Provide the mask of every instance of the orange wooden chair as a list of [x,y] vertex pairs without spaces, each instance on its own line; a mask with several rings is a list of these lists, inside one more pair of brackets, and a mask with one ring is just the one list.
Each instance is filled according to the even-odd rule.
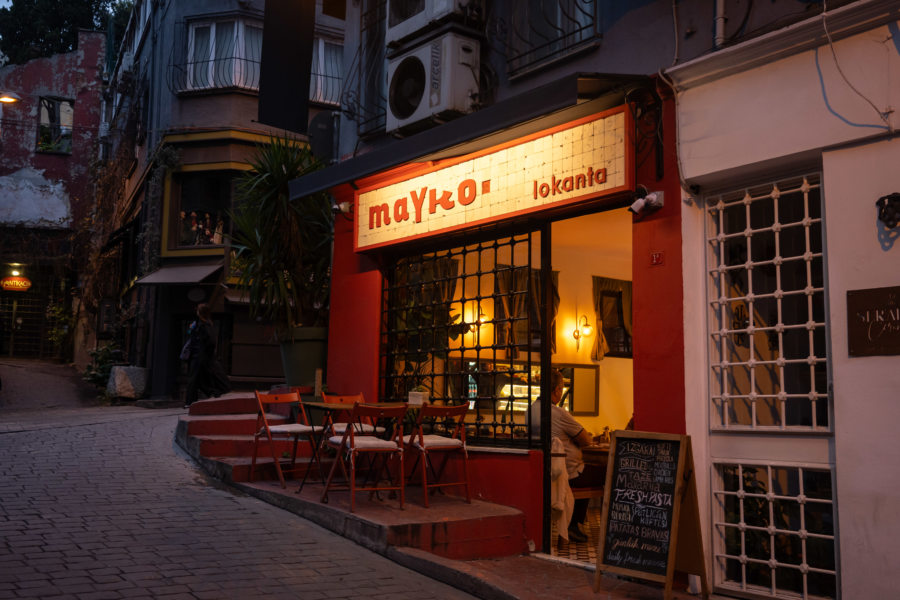
[[[405,436],[404,441],[413,451],[417,452],[416,460],[411,471],[414,472],[421,459],[421,476],[424,506],[428,507],[429,490],[452,486],[464,486],[467,503],[471,503],[470,483],[465,435],[465,417],[468,410],[468,403],[455,406],[436,406],[427,403],[420,406],[415,427],[411,435]],[[443,481],[444,473],[449,460],[452,455],[462,456],[462,479],[455,479],[451,481]],[[444,455],[439,465],[435,470],[435,459],[436,454]]]
[[[348,413],[356,403],[365,404],[363,393],[341,395],[322,392],[323,402],[333,404],[346,404]],[[322,424],[327,426],[326,436],[337,435],[343,435],[349,422],[342,420],[334,420],[329,412],[326,423]],[[354,424],[360,434],[384,433],[384,428],[376,428],[375,424],[367,420],[363,420]]]
[[[352,409],[350,419],[342,435],[333,435],[325,439],[327,446],[337,451],[320,501],[327,503],[329,491],[350,490],[350,511],[355,512],[355,497],[357,491],[370,491],[370,499],[380,491],[398,491],[401,510],[405,499],[403,422],[407,409],[406,404],[388,406],[356,403]],[[385,438],[376,435],[359,433],[357,424],[385,423],[384,430],[391,433]],[[346,483],[342,484],[334,480],[339,468]],[[357,482],[357,477],[361,472],[364,476],[363,482]],[[399,464],[391,469],[391,458]]]
[[[316,435],[322,431],[322,427],[310,425],[304,408],[297,392],[272,393],[255,391],[258,404],[257,422],[251,463],[250,482],[254,481],[260,440],[264,438],[268,441],[269,448],[282,488],[286,488],[284,473],[297,471],[296,460],[299,441],[302,436],[309,444],[313,458],[321,473]],[[292,440],[292,450],[289,469],[284,469],[276,449],[275,440]],[[296,422],[288,422],[273,424],[272,421],[281,418],[290,420],[292,411],[296,411]],[[306,474],[311,466],[307,465]]]

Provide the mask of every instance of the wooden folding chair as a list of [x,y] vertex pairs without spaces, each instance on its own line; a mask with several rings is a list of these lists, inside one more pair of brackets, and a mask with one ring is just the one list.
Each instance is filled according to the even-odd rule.
[[[405,443],[416,453],[416,462],[410,471],[414,472],[421,459],[421,476],[424,506],[428,507],[429,490],[452,486],[465,486],[466,502],[471,503],[468,460],[465,436],[465,417],[468,410],[468,403],[455,406],[436,406],[426,403],[421,406],[413,433],[404,438]],[[463,478],[450,481],[443,481],[445,470],[450,457],[455,454],[461,456]],[[435,468],[434,454],[442,454],[443,458],[438,468]]]
[[[402,437],[403,422],[407,409],[406,403],[386,405],[356,403],[352,409],[349,424],[342,435],[333,435],[326,439],[326,444],[337,452],[321,498],[322,502],[327,503],[329,491],[349,489],[350,493],[350,511],[354,513],[356,491],[370,491],[370,498],[380,491],[399,491],[399,502],[402,510],[405,498],[404,483],[404,445]],[[357,424],[386,422],[384,430],[391,432],[387,438],[358,432]],[[341,485],[334,481],[339,467],[347,484]],[[357,476],[361,472],[366,476],[361,484],[357,484]],[[392,458],[400,463],[392,470],[389,463]]]
[[[304,408],[297,392],[272,393],[255,391],[258,404],[257,422],[251,463],[250,482],[254,481],[260,439],[266,438],[279,480],[282,488],[286,488],[284,472],[275,444],[276,440],[292,440],[292,449],[289,472],[297,471],[296,461],[299,438],[304,437],[311,448],[313,460],[321,471],[315,434],[322,432],[322,427],[310,425]],[[271,420],[277,420],[279,416],[290,421],[292,411],[296,411],[296,422],[272,424]],[[310,466],[307,464],[307,473]]]
[[[342,395],[322,392],[323,402],[333,404],[346,404],[349,412],[356,403],[365,404],[363,393]],[[331,412],[326,418],[326,423],[322,424],[326,426],[326,436],[329,437],[333,435],[343,435],[349,422],[342,420],[334,420]],[[367,421],[362,421],[354,424],[358,433],[366,434],[379,433],[384,433],[384,429],[380,428],[376,429],[376,425]]]

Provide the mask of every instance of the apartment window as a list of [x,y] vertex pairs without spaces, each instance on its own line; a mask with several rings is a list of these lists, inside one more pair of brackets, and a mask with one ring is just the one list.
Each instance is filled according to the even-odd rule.
[[714,469],[713,485],[715,522],[713,544],[718,587],[760,598],[836,598],[836,556],[833,493],[833,475],[831,470],[801,465],[718,463]]
[[342,56],[343,48],[341,44],[330,42],[320,38],[315,38],[313,47],[310,92],[310,101],[324,103],[339,106],[342,83]]
[[72,154],[72,140],[74,105],[72,100],[48,97],[41,97],[39,101],[39,126],[36,150],[40,152],[46,152]]
[[711,384],[711,427],[715,430],[813,432],[830,431],[825,305],[820,174],[816,174],[729,192],[708,199],[707,267],[708,271]]
[[596,44],[600,36],[597,0],[527,0],[520,5],[517,3],[510,16],[510,25],[508,29],[507,64],[510,75],[520,74]]
[[226,88],[236,87],[257,90],[259,85],[259,71],[262,43],[262,25],[240,20],[225,20],[221,21],[193,23],[190,27],[187,70],[189,89]]
[[227,212],[231,209],[234,176],[231,172],[218,171],[214,172],[198,172],[180,173],[175,176],[175,198],[172,213],[174,217],[172,224],[169,246],[173,248],[183,247],[218,246],[224,244],[225,236],[230,230],[230,220]]

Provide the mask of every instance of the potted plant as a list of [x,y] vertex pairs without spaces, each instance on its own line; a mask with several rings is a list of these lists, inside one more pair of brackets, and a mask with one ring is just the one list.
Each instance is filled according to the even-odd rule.
[[251,159],[251,170],[240,177],[237,184],[232,237],[232,273],[249,301],[251,317],[266,319],[273,323],[281,346],[285,377],[288,385],[310,385],[314,383],[316,369],[324,369],[333,230],[333,217],[330,198],[323,191],[291,202],[289,194],[289,182],[322,167],[305,144],[291,138],[272,138],[268,144],[261,145]]

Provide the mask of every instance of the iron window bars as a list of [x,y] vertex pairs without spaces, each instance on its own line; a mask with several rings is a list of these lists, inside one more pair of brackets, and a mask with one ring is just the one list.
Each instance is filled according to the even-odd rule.
[[820,176],[816,174],[721,194],[707,200],[708,235],[707,239],[712,406],[712,430],[830,431],[828,375],[827,365]]
[[536,446],[540,441],[530,435],[529,404],[538,397],[540,386],[540,327],[534,325],[539,289],[533,285],[532,250],[539,246],[539,233],[529,232],[401,258],[385,273],[383,295],[381,362],[382,397],[388,401],[405,401],[409,392],[420,387],[427,391],[432,401],[452,405],[468,403],[467,438],[470,444],[493,446]]

